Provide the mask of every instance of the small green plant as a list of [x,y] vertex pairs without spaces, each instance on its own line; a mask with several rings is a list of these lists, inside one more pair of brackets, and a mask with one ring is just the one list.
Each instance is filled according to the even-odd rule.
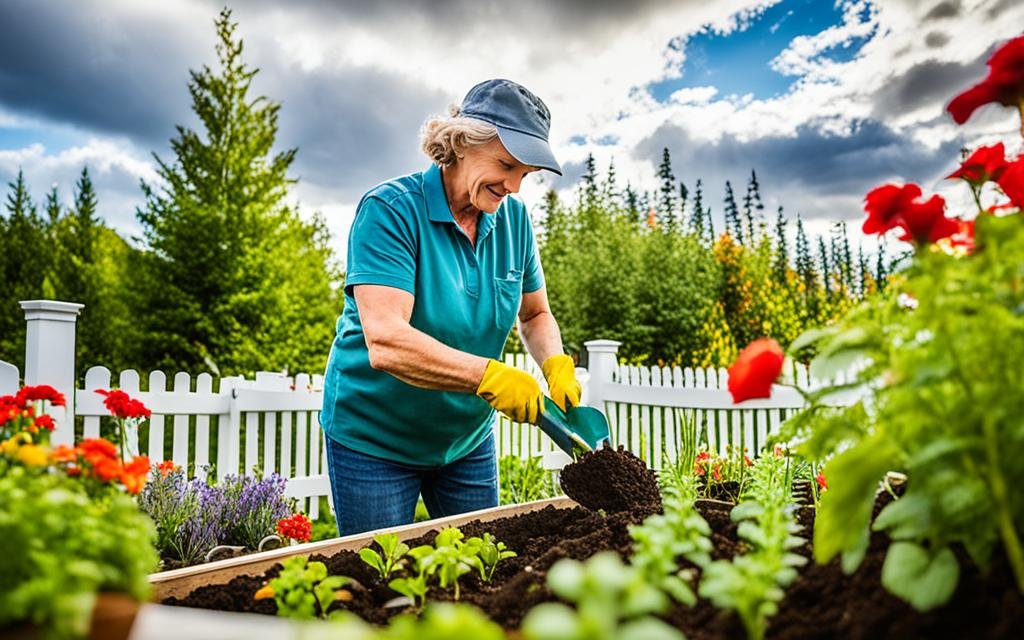
[[382,549],[380,554],[368,547],[359,550],[359,556],[365,563],[377,570],[381,580],[387,580],[392,573],[399,568],[404,557],[409,550],[409,546],[399,540],[397,534],[382,534],[374,537],[374,542]]
[[410,549],[407,553],[413,560],[413,573],[409,576],[392,579],[388,584],[391,589],[409,598],[416,610],[422,608],[428,588],[428,572],[430,565],[428,560],[434,552],[434,548],[429,545],[423,545]]
[[465,544],[468,549],[474,550],[479,560],[477,564],[481,579],[486,582],[490,582],[500,561],[517,556],[516,552],[508,549],[504,543],[496,540],[488,533],[484,533],[482,537],[470,537]]
[[639,526],[629,526],[629,532],[635,546],[630,562],[649,583],[659,588],[680,603],[692,606],[696,603],[696,597],[690,585],[691,576],[679,569],[676,559],[683,556],[701,568],[710,563],[710,552],[712,548],[709,524],[692,508],[696,494],[692,477],[681,476],[663,488],[663,513],[649,517]]
[[283,561],[283,568],[279,575],[271,581],[269,585],[276,603],[278,616],[297,619],[307,619],[326,618],[331,604],[337,599],[339,591],[352,580],[344,576],[329,576],[325,565],[321,562],[310,562],[305,556],[296,556]]
[[453,597],[458,602],[460,595],[459,578],[469,572],[474,568],[482,568],[482,563],[476,553],[475,549],[463,542],[464,535],[459,529],[451,527],[443,530],[436,536],[434,552],[428,557],[428,572],[437,575],[439,585],[444,589],[453,588]]
[[804,564],[807,559],[790,551],[804,543],[804,539],[796,536],[801,527],[794,521],[789,462],[785,456],[761,455],[750,471],[750,481],[740,503],[731,512],[731,519],[739,523],[738,534],[749,546],[748,551],[731,559],[711,562],[704,569],[699,590],[701,596],[709,599],[716,607],[735,610],[742,621],[750,639],[759,640],[764,637],[768,617],[775,614],[784,594],[783,588],[796,578],[796,567]]
[[634,567],[624,564],[615,552],[600,552],[583,563],[570,559],[562,559],[549,569],[547,584],[556,595],[576,605],[575,609],[560,603],[543,603],[530,610],[522,624],[523,637],[527,640],[681,640],[684,635],[653,615],[665,611],[670,604],[668,598],[662,591],[648,583],[642,573]]
[[501,505],[512,504],[518,504],[552,497],[558,494],[552,474],[543,468],[540,457],[535,456],[524,459],[516,455],[507,455],[500,458],[499,463],[499,501]]

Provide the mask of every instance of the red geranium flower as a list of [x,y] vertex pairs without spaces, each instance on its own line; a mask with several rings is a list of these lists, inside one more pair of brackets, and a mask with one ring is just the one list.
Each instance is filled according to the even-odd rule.
[[1024,99],[1024,36],[1020,36],[1009,41],[994,53],[988,61],[989,73],[985,80],[955,97],[946,108],[958,124],[963,124],[978,107],[989,103],[996,102],[1004,106],[1018,107]]
[[929,199],[923,202],[917,201],[912,202],[899,216],[899,226],[903,228],[904,232],[899,239],[921,245],[947,238],[958,232],[960,228],[958,221],[945,217],[945,201],[940,195],[934,195]]
[[284,538],[293,539],[302,542],[307,542],[311,539],[312,524],[308,517],[300,513],[297,513],[289,517],[283,518],[278,521],[276,528],[277,533]]
[[818,485],[820,491],[823,491],[828,489],[826,477],[823,472],[819,472],[816,476],[815,479]]
[[770,397],[772,385],[781,373],[785,356],[783,351],[775,340],[767,338],[760,338],[749,344],[739,355],[736,361],[728,371],[728,388],[735,404],[748,399]]
[[87,459],[91,465],[94,474],[100,479],[104,481],[110,481],[119,478],[122,474],[122,465],[116,459],[103,457],[98,457],[93,460]]
[[889,184],[878,187],[869,192],[865,199],[865,210],[869,216],[862,226],[865,234],[881,234],[899,226],[905,231],[899,239],[923,244],[951,236],[958,231],[959,226],[956,220],[944,217],[945,201],[937,194],[926,200],[921,200],[922,194],[919,186],[913,183],[900,186]]
[[868,215],[863,225],[862,229],[865,234],[882,234],[898,226],[898,218],[901,212],[906,209],[909,204],[922,195],[921,188],[917,185],[912,183],[901,186],[888,184],[875,188],[866,195],[864,208]]
[[959,169],[950,174],[947,178],[952,179],[962,179],[974,186],[979,186],[990,180],[997,180],[1003,172],[1007,166],[1004,144],[1000,142],[995,145],[980,147],[964,161]]
[[105,396],[104,404],[113,416],[124,419],[143,418],[149,418],[152,412],[141,402],[132,398],[125,392],[121,390],[96,390],[97,393]]
[[1006,195],[1017,208],[1024,209],[1024,154],[1012,162],[1008,164],[997,180],[999,186]]
[[51,386],[47,385],[37,385],[35,386],[26,386],[21,388],[15,397],[15,401],[18,405],[23,406],[28,402],[42,400],[49,401],[52,406],[65,406],[66,400],[64,395]]
[[36,427],[44,429],[51,432],[55,430],[55,424],[52,417],[46,413],[35,418],[34,423]]

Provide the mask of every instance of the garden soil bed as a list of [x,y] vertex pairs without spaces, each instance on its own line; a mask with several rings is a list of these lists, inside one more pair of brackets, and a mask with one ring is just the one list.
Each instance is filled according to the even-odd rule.
[[[546,572],[559,558],[585,559],[602,550],[613,550],[628,558],[632,545],[627,528],[661,508],[652,498],[649,471],[637,475],[637,461],[630,454],[616,451],[584,458],[564,475],[567,493],[582,503],[599,506],[600,512],[580,506],[569,508],[547,508],[484,522],[476,520],[459,527],[468,536],[489,532],[519,554],[499,565],[492,583],[484,584],[472,573],[462,579],[462,601],[475,604],[506,629],[517,629],[527,611],[536,604],[556,599],[545,585]],[[962,575],[957,591],[949,605],[923,615],[884,591],[879,580],[887,542],[886,535],[875,533],[862,566],[852,576],[843,575],[837,560],[818,566],[811,559],[788,590],[777,615],[770,619],[768,638],[1024,638],[1024,599],[1016,591],[1007,562],[997,551],[988,575],[980,573],[960,552]],[[372,623],[382,623],[406,609],[382,607],[396,596],[351,549],[326,556],[313,554],[312,559],[326,562],[330,573],[356,578],[352,601],[334,605],[347,608]],[[273,600],[254,601],[252,595],[280,570],[275,566],[259,576],[237,576],[225,585],[200,587],[183,598],[167,598],[163,604],[266,614],[276,613]],[[702,600],[694,607],[677,606],[662,616],[692,639],[741,638],[745,635],[738,618]],[[729,516],[730,504],[702,499],[696,506],[712,528],[713,558],[730,558],[743,550]],[[812,536],[813,508],[802,507],[798,515],[808,541]],[[432,543],[433,532],[406,541],[411,545]],[[428,597],[437,600],[450,600],[450,594],[434,587]],[[876,512],[892,498],[883,492],[876,501]],[[588,466],[600,471],[600,475],[575,473]],[[811,558],[809,542],[796,551]],[[594,482],[585,481],[586,476],[600,479]]]

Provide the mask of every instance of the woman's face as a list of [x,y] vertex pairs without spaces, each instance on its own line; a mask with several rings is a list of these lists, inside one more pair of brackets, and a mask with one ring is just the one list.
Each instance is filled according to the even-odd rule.
[[457,173],[458,177],[454,186],[461,191],[460,200],[468,194],[468,198],[473,207],[485,212],[495,212],[506,193],[518,193],[523,178],[538,168],[524,165],[514,158],[504,147],[499,139],[495,138],[488,143],[467,148],[457,164]]

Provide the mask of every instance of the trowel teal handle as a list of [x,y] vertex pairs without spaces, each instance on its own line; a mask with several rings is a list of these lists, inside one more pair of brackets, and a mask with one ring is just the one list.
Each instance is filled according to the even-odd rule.
[[561,450],[574,457],[578,451],[589,451],[599,448],[610,440],[609,428],[606,418],[597,410],[590,407],[571,407],[565,413],[550,398],[545,397],[543,410],[539,418],[539,426]]

